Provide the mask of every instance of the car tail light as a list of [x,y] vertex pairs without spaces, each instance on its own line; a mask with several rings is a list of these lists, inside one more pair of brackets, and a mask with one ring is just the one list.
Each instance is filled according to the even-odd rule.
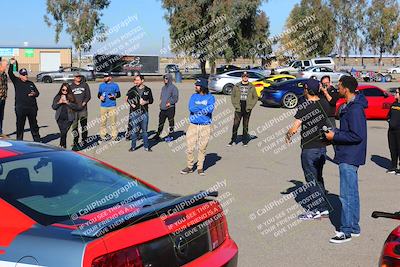
[[109,267],[113,266],[124,267],[143,267],[143,265],[139,250],[137,247],[131,247],[120,250],[107,254],[101,256],[93,260],[92,265],[92,267]]
[[220,213],[216,215],[211,223],[210,223],[209,227],[209,231],[210,233],[212,250],[216,249],[218,247],[225,241],[227,234],[227,228],[225,216],[221,213]]
[[379,266],[384,267],[400,267],[400,236],[394,235],[396,234],[391,233],[386,240],[382,251],[382,255],[380,261]]
[[257,87],[262,87],[264,85],[262,84],[258,83],[253,86]]
[[390,257],[384,256],[381,260],[380,264],[378,265],[381,267],[400,267],[400,260],[398,259],[397,259]]

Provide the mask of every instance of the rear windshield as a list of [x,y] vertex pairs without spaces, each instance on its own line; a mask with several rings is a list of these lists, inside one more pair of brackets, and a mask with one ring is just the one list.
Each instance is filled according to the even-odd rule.
[[38,222],[45,225],[66,220],[73,214],[84,215],[116,205],[121,202],[126,203],[132,202],[138,199],[152,197],[160,193],[133,178],[98,162],[73,152],[65,151],[34,153],[7,159],[0,160],[0,197],[7,201]]

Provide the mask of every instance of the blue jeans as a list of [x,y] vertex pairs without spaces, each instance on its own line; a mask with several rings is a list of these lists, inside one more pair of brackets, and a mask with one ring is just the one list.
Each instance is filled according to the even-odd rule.
[[341,220],[341,224],[340,231],[348,235],[352,233],[360,234],[360,228],[359,224],[360,216],[360,206],[358,186],[358,166],[356,166],[344,163],[339,163],[340,183],[340,198],[342,206]]
[[4,114],[4,110],[6,102],[6,100],[0,100],[0,134],[3,134],[3,124]]
[[309,183],[315,181],[315,185],[308,188],[309,195],[318,196],[312,200],[309,204],[316,203],[318,203],[310,206],[309,210],[313,210],[324,211],[329,209],[325,195],[325,189],[323,177],[323,167],[325,163],[326,159],[326,146],[321,148],[317,148],[303,149],[301,155],[301,162],[306,182]]
[[142,130],[142,134],[144,146],[144,148],[149,148],[148,133],[147,134],[148,126],[149,116],[147,112],[141,112],[135,111],[130,114],[130,123],[132,127],[131,140],[131,148],[135,149],[136,147],[137,133],[141,130]]

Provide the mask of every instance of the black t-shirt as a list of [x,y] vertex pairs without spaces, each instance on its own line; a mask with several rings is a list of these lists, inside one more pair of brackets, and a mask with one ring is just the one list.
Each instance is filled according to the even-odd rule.
[[141,98],[145,101],[149,101],[149,105],[153,103],[153,98],[151,89],[145,85],[142,89],[135,87],[130,88],[126,95],[128,98],[128,102],[131,103],[135,104],[137,106],[134,108],[130,107],[130,112],[132,112],[140,109],[141,111],[148,112],[148,103],[143,106],[140,105],[140,98]]
[[389,129],[392,130],[400,130],[400,103],[396,102],[394,103],[393,103],[389,112],[388,118],[389,124]]
[[68,120],[68,109],[66,104],[61,104],[61,110],[59,118],[59,120]]
[[306,149],[315,148],[326,147],[327,143],[323,136],[321,132],[323,126],[329,127],[327,120],[328,116],[326,111],[329,107],[324,102],[319,100],[320,101],[305,101],[299,105],[295,118],[302,121],[301,128],[301,145],[302,149]]
[[331,86],[327,89],[329,94],[332,98],[330,101],[328,101],[323,93],[321,92],[319,96],[321,102],[325,102],[322,104],[327,107],[327,111],[328,117],[335,117],[336,109],[336,104],[339,98],[340,97],[338,92],[337,89],[332,86]]

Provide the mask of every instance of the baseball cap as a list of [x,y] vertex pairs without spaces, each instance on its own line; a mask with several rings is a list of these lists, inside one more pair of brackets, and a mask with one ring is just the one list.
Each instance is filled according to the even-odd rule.
[[207,80],[201,79],[197,79],[195,83],[195,86],[199,86],[205,88],[209,87],[208,86],[208,84]]
[[109,73],[104,73],[104,77],[111,77],[111,74]]
[[74,74],[74,77],[82,77],[82,74],[79,72],[78,72]]
[[23,76],[27,76],[28,74],[28,73],[27,69],[23,68],[22,67],[19,71],[19,74]]
[[249,75],[247,71],[245,71],[244,73],[243,71],[242,77],[249,77]]
[[315,95],[318,94],[318,93],[320,89],[319,81],[315,79],[309,79],[307,80],[303,83],[307,90],[310,92],[314,93]]

